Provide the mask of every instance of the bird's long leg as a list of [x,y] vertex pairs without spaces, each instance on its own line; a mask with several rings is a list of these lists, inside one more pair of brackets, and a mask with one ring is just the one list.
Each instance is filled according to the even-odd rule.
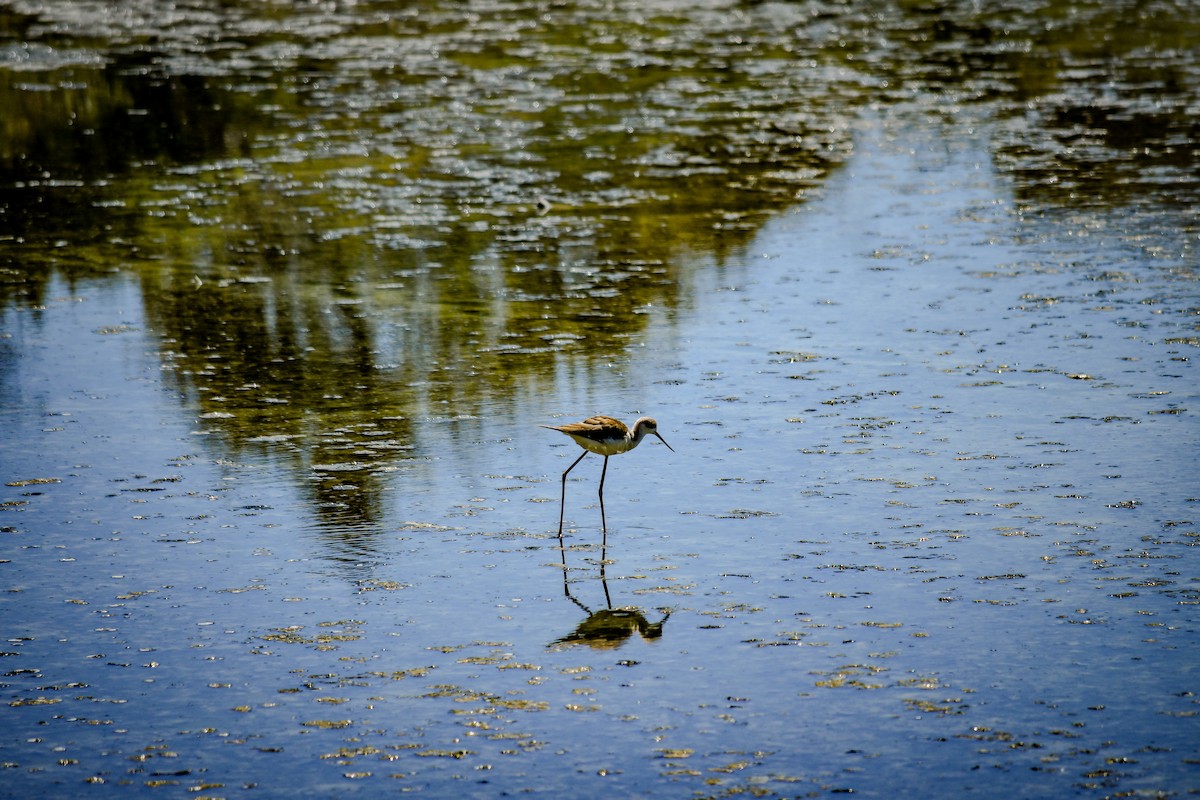
[[602,563],[606,555],[606,541],[607,533],[603,494],[604,482],[607,466],[608,456],[605,456],[599,488],[599,499],[602,518]]
[[[565,512],[565,488],[568,473],[589,453],[586,449],[562,474],[562,490],[560,506],[560,522],[558,534],[560,539],[560,546],[562,537],[563,521]],[[565,553],[564,555],[564,565],[565,563]]]
[[606,564],[602,552],[602,558],[600,564],[600,577],[606,601],[606,607],[611,610],[612,608],[611,598],[606,578],[605,569]]

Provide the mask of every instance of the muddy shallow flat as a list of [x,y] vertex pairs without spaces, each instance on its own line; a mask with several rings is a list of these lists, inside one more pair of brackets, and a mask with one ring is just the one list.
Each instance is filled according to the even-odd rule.
[[[78,92],[114,113],[211,110],[123,164],[89,162],[70,130],[49,140],[76,182],[35,179],[8,160],[0,321],[0,578],[5,622],[1,757],[4,794],[235,797],[308,795],[609,796],[1180,796],[1200,789],[1196,735],[1197,555],[1196,197],[1185,115],[1196,59],[1154,57],[1115,32],[1111,104],[1098,113],[1090,42],[1012,11],[876,14],[817,6],[634,10],[547,8],[577,25],[541,28],[505,4],[420,18],[389,7],[314,7],[298,48],[284,19],[180,3],[178,26],[151,47],[140,16],[108,19],[94,46],[64,9],[31,6],[6,24],[26,37],[4,68],[10,93],[49,119]],[[652,439],[608,463],[606,551],[601,551],[596,455],[570,473],[564,539],[557,536],[561,471],[581,452],[565,436],[536,427],[597,414],[655,416],[674,453]],[[1151,77],[1165,85],[1153,114],[1124,93]],[[1010,47],[983,34],[1003,22],[1047,49]],[[1154,24],[1143,34],[1162,48],[1191,30]],[[89,121],[110,150],[119,138],[100,116]],[[623,44],[605,15],[639,33]],[[1117,110],[1160,125],[1122,127]]]

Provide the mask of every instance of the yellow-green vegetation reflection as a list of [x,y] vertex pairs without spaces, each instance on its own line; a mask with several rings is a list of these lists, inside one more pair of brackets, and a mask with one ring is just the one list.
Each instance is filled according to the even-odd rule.
[[415,419],[472,417],[620,355],[652,317],[688,304],[688,268],[738,255],[766,218],[806,198],[847,155],[849,121],[874,103],[926,103],[921,113],[961,115],[972,105],[985,109],[993,151],[1030,205],[1120,200],[1140,193],[1194,196],[1195,183],[1154,183],[1155,167],[1194,165],[1194,149],[1176,145],[1194,130],[1195,80],[1168,56],[1196,40],[1197,24],[1187,14],[1150,14],[1139,5],[1048,2],[1018,9],[987,5],[714,3],[696,5],[583,3],[186,4],[179,8],[132,0],[120,16],[99,5],[51,4],[34,12],[0,11],[3,38],[21,44],[0,71],[0,171],[0,302],[42,303],[52,278],[134,272],[175,387],[209,430],[235,448],[267,446],[312,481],[321,507],[363,521],[377,518],[379,476],[424,455]]
[[[544,389],[563,370],[580,371],[618,356],[650,319],[686,303],[686,267],[740,251],[766,217],[802,198],[842,158],[850,94],[817,64],[796,65],[796,34],[738,10],[617,12],[607,6],[543,9],[501,3],[482,16],[471,9],[379,5],[365,11],[227,9],[225,24],[248,35],[236,56],[221,45],[226,32],[195,24],[213,38],[204,48],[119,22],[104,22],[114,45],[142,43],[144,51],[88,57],[48,56],[39,78],[57,90],[37,95],[7,87],[26,122],[5,127],[4,165],[26,193],[47,175],[73,182],[72,192],[43,191],[9,217],[24,249],[8,291],[37,303],[51,274],[84,275],[134,268],[173,386],[197,413],[201,429],[236,447],[266,447],[290,460],[316,494],[317,504],[345,521],[378,519],[380,476],[425,455],[414,419],[472,417],[496,403]],[[35,35],[33,17],[13,21]],[[36,246],[54,236],[57,248]]]

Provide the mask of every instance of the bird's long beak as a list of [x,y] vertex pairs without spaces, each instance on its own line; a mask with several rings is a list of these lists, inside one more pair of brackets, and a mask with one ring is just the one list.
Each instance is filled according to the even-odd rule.
[[663,444],[667,446],[670,451],[675,452],[660,434],[654,431],[654,435],[661,440]]

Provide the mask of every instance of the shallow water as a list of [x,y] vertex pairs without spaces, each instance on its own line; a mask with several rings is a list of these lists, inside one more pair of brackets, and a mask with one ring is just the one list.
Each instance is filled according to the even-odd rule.
[[[712,4],[700,8],[470,5],[413,12],[388,4],[229,8],[195,3],[109,15],[84,3],[6,11],[6,91],[35,135],[6,127],[0,386],[0,555],[5,595],[3,794],[248,796],[421,794],[571,796],[1180,796],[1200,791],[1197,715],[1196,344],[1195,28],[1184,9],[1047,4],[1036,11]],[[674,454],[652,439],[608,465],[606,550],[600,551],[599,457],[585,458],[567,483],[566,536],[556,536],[561,472],[580,452],[566,437],[535,427],[594,414],[654,415]],[[68,107],[93,133],[52,123]]]

